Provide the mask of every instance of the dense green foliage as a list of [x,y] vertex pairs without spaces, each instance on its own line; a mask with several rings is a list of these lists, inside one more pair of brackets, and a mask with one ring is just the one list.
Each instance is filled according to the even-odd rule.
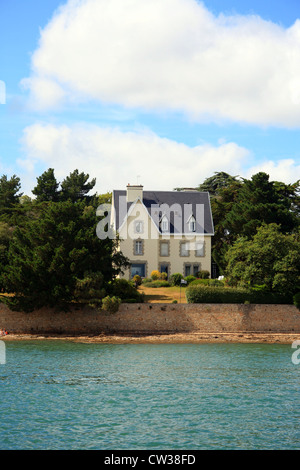
[[36,200],[39,202],[49,201],[56,202],[59,200],[59,189],[58,191],[59,184],[56,179],[54,173],[54,169],[50,168],[41,175],[41,176],[37,178],[37,183],[36,187],[31,192],[36,196]]
[[[50,169],[37,179],[37,185],[33,191],[36,196],[35,200],[22,196],[22,200],[14,196],[19,190],[19,182],[17,178],[13,178],[9,187],[12,193],[5,199],[12,202],[5,207],[0,207],[0,286],[3,293],[12,295],[3,295],[2,299],[10,308],[25,311],[29,311],[46,306],[67,309],[71,302],[99,306],[106,295],[111,284],[124,268],[128,267],[128,261],[117,248],[118,241],[109,239],[100,240],[95,233],[99,219],[96,214],[98,203],[98,195],[88,196],[88,191],[94,187],[95,180],[88,184],[88,176],[76,170],[64,180],[59,191],[53,170]],[[7,187],[7,178],[0,179],[0,195],[2,186]]]
[[230,176],[221,172],[216,173],[214,177],[208,178],[199,186],[200,190],[206,189],[210,192],[215,234],[212,241],[212,255],[219,268],[220,273],[224,274],[227,267],[226,253],[241,236],[246,240],[251,240],[255,235],[259,227],[265,224],[275,224],[279,226],[279,230],[284,234],[291,234],[296,232],[299,227],[300,193],[300,182],[298,181],[293,184],[286,184],[279,182],[269,181],[269,176],[265,173],[261,172],[254,175],[249,180]]
[[102,309],[112,314],[117,312],[119,308],[120,302],[121,304],[121,299],[115,296],[109,297],[111,296],[106,296],[102,301]]
[[144,302],[144,297],[135,287],[134,282],[123,279],[115,279],[107,284],[107,291],[110,296],[114,296],[120,298],[122,302],[126,302],[129,300],[137,302]]
[[197,278],[202,279],[208,279],[210,275],[209,271],[205,270],[202,270],[197,273]]
[[[137,291],[135,283],[115,278],[130,264],[118,249],[118,240],[100,240],[96,234],[96,227],[99,221],[96,212],[98,205],[111,202],[111,193],[100,195],[90,193],[96,182],[95,178],[90,179],[89,175],[75,170],[60,182],[57,181],[53,169],[49,168],[38,179],[33,191],[34,199],[22,194],[20,180],[15,174],[9,179],[5,174],[0,179],[0,289],[2,293],[2,299],[10,308],[27,311],[46,306],[66,309],[71,302],[101,307],[104,297],[121,299],[122,302],[143,302],[143,296]],[[186,278],[189,285],[186,291],[192,301],[220,301],[263,302],[268,298],[268,303],[285,298],[289,303],[294,297],[299,305],[297,294],[300,290],[300,229],[299,224],[300,202],[300,183],[288,184],[269,180],[269,176],[262,172],[245,179],[219,172],[204,181],[197,189],[210,192],[215,234],[212,240],[212,255],[220,273],[225,275],[226,282],[235,289],[222,289],[223,283],[210,279],[207,270],[197,273],[197,281],[192,275]],[[164,280],[165,274],[158,273],[157,281],[152,280],[153,288],[155,282],[165,285],[181,285],[182,273],[176,273],[171,276],[168,283]]]
[[211,286],[217,287],[216,286],[224,287],[224,282],[220,280],[216,279],[197,279],[193,281],[188,285],[195,286],[193,285]]
[[166,287],[170,287],[171,285],[168,281],[164,280],[151,280],[151,281],[143,283],[144,286],[146,287],[155,288]]
[[186,290],[186,296],[188,303],[240,303],[278,304],[285,304],[292,303],[291,297],[287,295],[282,295],[278,293],[274,293],[259,291],[238,287],[237,288],[231,287],[225,287],[199,286],[192,285],[194,286],[188,286]]
[[180,273],[175,273],[173,274],[172,274],[170,278],[170,282],[172,286],[179,286],[181,283],[182,278],[183,280],[183,275]]
[[[272,290],[282,291],[284,284],[287,288],[293,282],[297,284],[297,275],[294,269],[295,262],[297,258],[295,251],[300,251],[299,244],[300,181],[290,184],[270,180],[268,174],[261,172],[252,176],[249,180],[228,175],[222,171],[204,181],[197,189],[209,191],[210,195],[215,234],[212,240],[212,257],[218,268],[219,273],[231,277],[232,284],[251,285],[256,281],[253,274],[256,270],[257,266],[252,265],[252,270],[246,266],[245,256],[241,256],[241,250],[246,249],[244,245],[253,240],[261,226],[270,226],[270,231],[274,230],[276,224],[276,231],[285,236],[294,236],[294,249],[285,254],[284,259],[281,263],[276,257],[278,252],[276,236],[272,241],[270,235],[269,244],[270,255],[265,265],[266,269],[272,264],[271,276],[276,277],[272,286]],[[261,263],[264,264],[264,253],[261,253]],[[288,276],[283,275],[283,271],[288,271]],[[275,256],[272,262],[271,252]],[[288,245],[290,239],[286,238]]]
[[196,280],[196,277],[192,275],[189,275],[184,278],[184,280],[187,282],[188,286],[191,282]]
[[257,231],[253,238],[249,240],[243,237],[239,238],[228,251],[225,258],[227,262],[227,277],[229,282],[233,285],[243,285],[253,287],[257,284],[265,286],[265,290],[276,292],[293,294],[300,289],[300,246],[298,234],[283,234],[280,230],[280,226],[273,224],[263,224]]
[[299,309],[300,309],[300,292],[299,292],[293,296],[293,302],[295,306]]

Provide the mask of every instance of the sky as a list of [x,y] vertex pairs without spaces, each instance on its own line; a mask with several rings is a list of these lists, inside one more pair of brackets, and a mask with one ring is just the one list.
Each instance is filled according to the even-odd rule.
[[267,172],[272,180],[292,183],[300,179],[300,0],[271,1],[217,0],[42,0],[0,0],[0,174],[20,176],[23,192],[31,197],[38,176],[49,168],[54,168],[56,179],[61,182],[75,168],[97,179],[95,190],[100,194],[117,189],[124,189],[127,184],[142,184],[146,190],[171,190],[177,187],[195,187],[219,170],[247,179],[259,171]]

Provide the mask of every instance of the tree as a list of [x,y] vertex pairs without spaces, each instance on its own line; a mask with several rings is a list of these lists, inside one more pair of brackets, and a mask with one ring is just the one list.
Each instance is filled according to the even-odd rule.
[[89,176],[88,174],[80,173],[77,169],[70,174],[70,175],[65,178],[61,184],[61,194],[60,196],[61,200],[65,201],[69,199],[73,202],[85,199],[86,200],[90,200],[92,196],[87,196],[90,190],[92,190],[96,183],[96,179],[94,178],[88,183]]
[[41,176],[37,178],[37,184],[31,192],[36,196],[36,200],[39,202],[50,201],[54,202],[58,201],[59,197],[59,193],[58,189],[59,185],[55,177],[53,168],[49,168],[48,170],[44,172]]
[[8,257],[9,245],[12,238],[13,232],[13,228],[8,225],[7,223],[3,222],[0,221],[0,290],[4,289],[3,288],[3,274],[8,263]]
[[279,225],[275,224],[263,224],[257,230],[257,232],[251,240],[244,237],[240,237],[227,252],[225,257],[227,264],[227,274],[229,282],[235,285],[242,284],[252,287],[256,285],[264,285],[268,291],[274,291],[284,294],[293,294],[300,289],[300,242],[299,233],[287,234],[283,234]]
[[227,251],[236,238],[236,234],[229,231],[226,222],[227,214],[231,211],[233,206],[237,200],[243,183],[239,181],[231,181],[227,186],[223,186],[218,189],[217,196],[211,199],[211,206],[214,225],[214,236],[212,240],[212,258],[217,264],[222,274],[227,266],[224,258]]
[[238,193],[237,198],[231,209],[227,214],[224,221],[224,226],[233,237],[244,236],[250,238],[254,236],[258,227],[264,223],[268,224],[275,223],[280,225],[282,233],[288,233],[298,226],[298,221],[296,216],[291,209],[291,200],[287,197],[283,197],[282,193],[278,191],[274,182],[269,182],[269,176],[265,173],[261,172],[252,176],[251,180],[245,180]]
[[226,188],[234,183],[238,181],[236,176],[232,176],[225,172],[215,172],[215,175],[205,179],[203,183],[199,185],[198,190],[201,191],[208,191],[211,197],[214,197],[218,195],[221,189]]
[[282,182],[274,181],[274,187],[279,197],[284,203],[288,207],[298,220],[298,224],[299,226],[300,208],[300,180],[299,180],[292,184],[286,184]]
[[7,175],[3,175],[0,179],[0,208],[1,210],[9,208],[18,203],[19,199],[22,195],[22,193],[19,193],[21,186],[20,179],[15,174],[8,180]]
[[20,178],[15,175],[8,179],[7,175],[3,175],[0,179],[0,216],[1,220],[10,224],[15,224],[18,216],[18,212],[20,208],[20,204],[19,202],[21,195],[23,194],[19,192],[21,188]]
[[[71,301],[85,301],[89,295],[91,300],[101,292],[104,296],[106,285],[128,266],[128,260],[117,250],[116,241],[110,239],[100,240],[96,235],[97,218],[95,208],[91,206],[86,206],[85,201],[73,202],[69,201],[49,203],[42,210],[39,218],[28,218],[26,224],[15,229],[13,238],[10,244],[8,255],[8,264],[3,275],[6,291],[15,295],[3,298],[10,308],[25,311],[31,311],[45,306],[49,307],[66,308]],[[93,290],[87,295],[89,287]]]

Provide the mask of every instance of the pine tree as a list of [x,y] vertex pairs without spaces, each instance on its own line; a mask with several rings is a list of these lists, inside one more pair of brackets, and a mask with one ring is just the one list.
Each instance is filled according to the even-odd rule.
[[[127,264],[127,260],[121,253],[116,250],[116,242],[110,239],[100,240],[96,234],[97,219],[95,207],[87,206],[84,201],[74,203],[69,201],[47,204],[41,212],[39,218],[28,218],[26,224],[15,229],[14,236],[10,244],[8,256],[8,262],[3,275],[6,292],[14,293],[13,296],[2,299],[13,309],[28,311],[46,306],[49,307],[66,308],[71,301],[81,301],[77,294],[83,291],[83,299],[87,300],[87,293],[84,287],[90,284],[92,288],[91,299],[95,300],[93,296],[105,293],[105,287]],[[92,286],[86,278],[93,279]]]
[[56,179],[54,173],[54,168],[50,168],[41,175],[41,176],[37,178],[37,184],[31,192],[36,196],[36,200],[39,202],[50,201],[54,202],[58,201],[59,196],[59,192],[58,190],[59,184]]
[[69,199],[73,202],[80,200],[90,200],[91,196],[86,195],[92,190],[96,183],[96,179],[94,178],[88,183],[89,175],[82,172],[80,174],[77,169],[70,174],[70,175],[65,178],[61,184],[61,200],[65,201]]

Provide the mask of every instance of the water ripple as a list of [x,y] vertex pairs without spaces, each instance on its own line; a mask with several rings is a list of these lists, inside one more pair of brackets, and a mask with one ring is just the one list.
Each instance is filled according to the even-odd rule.
[[299,449],[299,388],[300,368],[292,364],[290,347],[281,345],[137,345],[90,345],[47,341],[9,343],[7,349],[7,364],[0,367],[1,418],[0,449],[233,449]]

